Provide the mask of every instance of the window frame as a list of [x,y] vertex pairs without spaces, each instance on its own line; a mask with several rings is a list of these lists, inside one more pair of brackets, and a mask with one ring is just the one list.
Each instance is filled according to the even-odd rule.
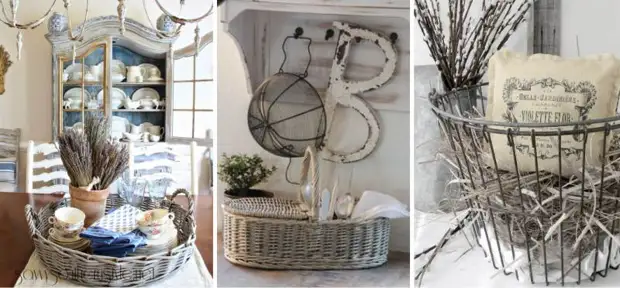
[[[182,48],[175,50],[172,49],[172,44],[168,58],[168,74],[170,78],[168,85],[168,97],[166,105],[167,122],[166,133],[166,141],[171,143],[188,144],[194,141],[201,145],[211,146],[213,139],[206,139],[206,135],[194,135],[195,131],[196,112],[210,112],[215,113],[215,109],[196,109],[196,83],[214,83],[214,79],[213,74],[210,79],[196,79],[197,67],[197,58],[207,45],[213,44],[213,30],[201,37],[198,47],[198,53],[196,53],[196,44],[192,43]],[[193,102],[192,109],[174,109],[174,87],[176,83],[193,83]],[[175,111],[184,111],[192,113],[192,137],[184,137],[174,136],[173,131],[174,123],[175,119],[174,114]],[[189,57],[193,58],[193,79],[189,80],[183,80],[175,81],[174,75],[175,61]]]

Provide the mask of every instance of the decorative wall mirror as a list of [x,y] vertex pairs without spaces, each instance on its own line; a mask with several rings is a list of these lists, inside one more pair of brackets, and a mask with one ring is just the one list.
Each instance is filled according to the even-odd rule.
[[0,46],[0,95],[4,94],[5,90],[5,80],[8,69],[12,64],[9,53],[7,52],[3,46]]

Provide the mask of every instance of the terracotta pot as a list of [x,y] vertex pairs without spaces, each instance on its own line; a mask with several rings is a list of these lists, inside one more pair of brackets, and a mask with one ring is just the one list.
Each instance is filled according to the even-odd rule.
[[105,215],[106,201],[109,195],[109,189],[88,191],[84,189],[74,187],[69,184],[69,191],[71,198],[71,206],[75,208],[80,209],[86,216],[84,223],[85,227],[89,227],[93,223]]

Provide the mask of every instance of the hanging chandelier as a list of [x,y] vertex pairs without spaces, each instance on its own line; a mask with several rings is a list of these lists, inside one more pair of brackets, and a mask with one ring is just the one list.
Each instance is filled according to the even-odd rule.
[[[196,56],[199,52],[200,40],[201,40],[199,23],[204,20],[214,12],[214,5],[212,1],[208,10],[201,15],[195,18],[185,18],[180,16],[185,5],[186,0],[179,0],[180,7],[179,10],[178,15],[175,15],[161,5],[160,0],[155,0],[155,2],[163,14],[157,19],[157,27],[153,27],[159,37],[164,38],[175,37],[179,35],[183,27],[188,24],[195,24],[194,34],[195,48]],[[153,24],[148,13],[146,5],[146,0],[143,0],[143,6],[149,22],[153,26]],[[119,20],[120,18],[122,23],[124,20],[121,16],[121,3],[126,0],[119,0]],[[121,33],[123,33],[123,25],[121,22]],[[218,0],[218,6],[223,1]]]
[[17,30],[17,59],[20,60],[21,58],[21,52],[23,45],[23,31],[36,28],[44,22],[46,18],[50,15],[55,4],[57,0],[53,0],[52,4],[44,15],[37,19],[31,22],[22,22],[18,21],[18,15],[20,3],[20,0],[9,0],[7,5],[4,0],[0,0],[0,6],[2,13],[0,16],[0,21],[9,27]]
[[72,62],[75,63],[76,55],[77,51],[76,50],[76,43],[83,40],[83,34],[86,26],[85,24],[88,19],[89,7],[89,0],[86,0],[86,5],[85,12],[84,21],[81,25],[80,24],[81,28],[78,35],[74,35],[73,32],[72,23],[69,8],[70,10],[71,4],[71,0],[64,0],[64,6],[66,11],[66,15],[68,22],[68,31],[69,39],[72,43]]
[[[156,5],[163,14],[157,20],[157,27],[153,27],[159,37],[164,38],[172,38],[178,36],[185,25],[193,24],[197,25],[194,30],[196,45],[198,48],[200,40],[198,24],[212,14],[214,10],[213,1],[206,12],[195,18],[185,18],[180,16],[182,10],[186,3],[186,0],[179,0],[180,7],[178,15],[173,14],[160,3],[160,0],[155,0]],[[33,21],[25,22],[18,17],[20,5],[20,0],[0,0],[0,9],[3,11],[0,14],[0,22],[17,31],[16,43],[17,55],[17,59],[21,61],[23,44],[23,32],[26,30],[34,29],[41,25],[53,12],[53,8],[58,0],[53,0],[50,6],[42,16]],[[86,28],[85,24],[88,19],[89,9],[89,0],[86,0],[86,5],[84,19],[77,34],[74,34],[70,13],[70,9],[72,5],[72,0],[63,0],[66,20],[68,21],[66,29],[70,41],[73,42],[73,61],[75,61],[76,53],[76,43],[81,42]],[[120,24],[120,33],[124,34],[126,30],[127,9],[126,0],[118,0],[117,11]],[[154,23],[151,21],[146,8],[146,1],[143,0],[143,5],[152,27]],[[224,1],[218,0],[218,5]]]

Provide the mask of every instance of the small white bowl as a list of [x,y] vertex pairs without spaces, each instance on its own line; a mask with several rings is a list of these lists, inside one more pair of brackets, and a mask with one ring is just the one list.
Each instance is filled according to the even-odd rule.
[[141,134],[132,134],[130,133],[124,132],[122,133],[124,137],[125,138],[131,141],[139,141],[141,138]]
[[128,101],[123,104],[126,109],[129,109],[134,110],[136,109],[140,106],[140,102],[134,101]]
[[157,135],[150,134],[149,136],[149,140],[152,142],[159,142],[161,140],[161,136]]
[[116,83],[119,82],[123,82],[121,81],[125,80],[125,76],[124,76],[121,74],[112,74],[111,77],[112,82]]

